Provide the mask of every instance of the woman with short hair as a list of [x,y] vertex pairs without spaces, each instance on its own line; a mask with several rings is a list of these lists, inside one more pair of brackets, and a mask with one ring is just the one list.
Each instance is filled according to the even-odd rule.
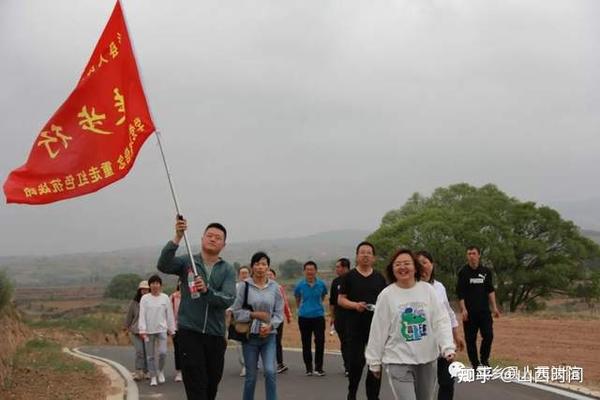
[[[167,335],[174,335],[175,329],[173,310],[168,296],[161,292],[162,286],[162,279],[157,275],[153,275],[148,280],[151,292],[141,297],[140,306],[139,331],[146,344],[148,369],[151,376],[150,386],[155,386],[159,383],[165,383],[164,368],[167,350]],[[158,364],[156,361],[156,352],[158,352]]]
[[431,400],[435,394],[437,361],[440,351],[449,363],[454,359],[455,349],[448,314],[430,284],[420,281],[422,267],[409,249],[400,249],[392,257],[386,268],[387,279],[392,283],[383,290],[378,297],[370,330],[369,339],[365,355],[370,370],[376,377],[381,378],[383,365],[389,381],[395,400]]

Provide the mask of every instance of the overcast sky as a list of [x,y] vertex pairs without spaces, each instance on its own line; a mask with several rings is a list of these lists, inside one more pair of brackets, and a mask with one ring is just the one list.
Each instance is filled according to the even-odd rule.
[[[414,191],[428,194],[437,187],[464,181],[478,186],[490,182],[520,199],[546,203],[596,200],[600,209],[600,3],[596,0],[404,0],[360,1],[350,0],[176,1],[124,0],[123,5],[155,123],[163,133],[168,158],[194,243],[208,221],[221,221],[229,228],[231,241],[294,236],[344,228],[375,229],[386,210],[399,208]],[[0,0],[0,179],[24,163],[39,130],[73,89],[115,4],[112,0]],[[149,138],[129,176],[94,194],[44,206],[0,205],[0,255],[43,254],[115,249],[163,243],[172,236],[173,204],[154,136]]]

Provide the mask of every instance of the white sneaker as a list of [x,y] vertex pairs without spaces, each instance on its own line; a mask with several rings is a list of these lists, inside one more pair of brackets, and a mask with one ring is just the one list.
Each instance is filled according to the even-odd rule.
[[242,367],[242,369],[240,373],[240,377],[245,377],[246,375],[246,368],[244,367]]
[[166,380],[163,372],[161,370],[158,374],[158,383],[162,384],[165,383]]
[[152,377],[150,381],[150,386],[157,386],[157,379],[156,377]]
[[182,375],[181,371],[177,371],[176,375],[174,379],[175,382],[182,382]]

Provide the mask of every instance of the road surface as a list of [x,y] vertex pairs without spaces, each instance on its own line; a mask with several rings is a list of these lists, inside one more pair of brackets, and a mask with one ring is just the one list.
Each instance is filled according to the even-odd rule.
[[[327,375],[323,377],[305,377],[301,353],[297,351],[284,351],[284,361],[289,367],[288,371],[278,375],[277,381],[279,398],[283,400],[308,400],[337,399],[342,400],[346,398],[347,380],[344,376],[341,365],[341,357],[337,355],[325,354],[325,370]],[[531,400],[535,399],[546,400],[564,400],[568,397],[521,385],[494,381],[485,383],[463,383],[455,385],[455,399],[460,400]],[[147,381],[138,383],[140,399],[160,399],[173,400],[186,399],[183,384],[173,382],[174,368],[172,349],[169,349],[165,371],[167,382],[156,387],[150,387]],[[227,350],[224,374],[219,389],[218,399],[227,400],[241,399],[242,387],[244,378],[239,376],[240,370],[235,345],[230,345]],[[130,370],[133,368],[134,354],[133,347],[114,346],[80,347],[82,352],[116,361]],[[384,377],[380,398],[384,400],[393,399],[389,386]],[[264,380],[260,374],[256,389],[256,400],[264,399]],[[364,391],[364,376],[359,391],[359,399],[366,399]]]

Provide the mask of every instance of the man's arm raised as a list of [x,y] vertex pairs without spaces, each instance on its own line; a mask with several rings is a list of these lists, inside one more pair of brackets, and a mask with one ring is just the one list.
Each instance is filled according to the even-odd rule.
[[158,260],[157,265],[158,270],[164,273],[171,274],[180,275],[188,261],[180,257],[176,257],[175,254],[183,237],[183,233],[187,228],[187,220],[178,217],[175,226],[175,237],[165,245]]

